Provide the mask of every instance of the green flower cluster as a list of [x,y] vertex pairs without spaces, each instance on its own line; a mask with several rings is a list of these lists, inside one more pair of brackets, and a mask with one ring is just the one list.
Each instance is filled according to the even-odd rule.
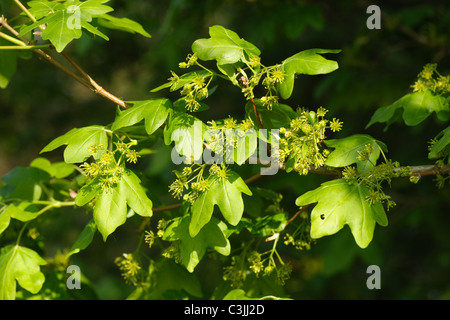
[[120,268],[121,274],[124,279],[126,283],[131,284],[135,286],[138,286],[141,277],[142,271],[141,267],[138,262],[135,258],[133,254],[125,253],[120,257],[117,257],[114,262]]
[[420,92],[424,91],[428,89],[437,94],[443,94],[450,93],[450,75],[444,76],[440,74],[437,70],[437,64],[426,64],[423,69],[418,75],[417,80],[412,86],[414,92]]
[[[130,163],[136,163],[139,156],[136,151],[130,148],[138,143],[133,139],[131,142],[127,143],[120,141],[115,143],[116,148],[113,150],[109,150],[104,147],[103,144],[89,146],[88,150],[93,155],[101,152],[102,156],[97,160],[90,163],[84,162],[80,167],[83,174],[93,179],[98,178],[101,186],[103,190],[108,191],[116,184],[118,183],[125,170],[123,163],[124,161]],[[117,158],[116,160],[116,153],[120,154]]]
[[[365,186],[369,188],[370,192],[366,199],[371,205],[378,203],[385,203],[387,210],[388,210],[396,205],[390,196],[384,193],[382,185],[385,182],[391,184],[393,178],[408,177],[412,183],[418,183],[419,177],[412,174],[409,167],[401,167],[399,162],[394,162],[385,159],[385,161],[364,174],[360,174],[355,167],[351,166],[345,167],[342,173],[343,177],[350,183],[357,183]],[[365,152],[364,150],[361,154],[362,158]]]
[[192,165],[184,167],[182,171],[175,170],[173,171],[178,178],[169,186],[169,191],[173,197],[178,199],[183,198],[183,200],[188,201],[192,203],[196,200],[200,193],[209,189],[211,181],[216,178],[225,179],[227,175],[228,168],[223,164],[212,164],[206,174],[206,168],[207,164],[192,164]]
[[327,128],[334,132],[340,131],[342,127],[342,122],[335,118],[330,121],[323,118],[328,111],[321,106],[316,112],[302,109],[296,110],[299,116],[290,122],[290,128],[280,128],[280,145],[278,153],[280,162],[286,162],[287,169],[291,168],[303,175],[308,174],[309,170],[323,166],[330,151],[323,147],[323,140],[326,138],[325,133]]

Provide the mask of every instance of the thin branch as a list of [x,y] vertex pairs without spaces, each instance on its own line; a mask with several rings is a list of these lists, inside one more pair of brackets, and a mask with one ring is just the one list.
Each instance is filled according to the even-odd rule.
[[288,225],[294,220],[302,213],[306,211],[307,211],[311,204],[307,204],[309,205],[302,206],[300,210],[298,211],[286,222],[285,227]]
[[19,45],[21,46],[0,46],[0,50],[32,50],[44,48],[48,48],[50,46],[48,45],[23,45],[25,46]]
[[101,87],[98,83],[94,81],[90,75],[82,69],[82,67],[78,64],[64,51],[62,51],[62,54],[71,65],[87,80],[94,89],[93,91],[98,94],[113,102],[117,104],[121,107],[126,109],[130,107],[132,107],[126,103],[122,100],[112,94]]
[[[30,49],[34,52],[75,80],[90,90],[125,109],[131,106],[127,104],[121,99],[120,99],[104,89],[87,74],[67,53],[63,52],[62,54],[69,63],[83,76],[81,77],[75,73],[71,70],[67,68],[57,61],[51,56],[40,49]],[[29,46],[30,44],[25,38],[19,37],[19,33],[13,28],[8,24],[6,19],[3,15],[0,18],[0,28],[4,27],[6,29],[23,42],[23,46]]]
[[178,204],[176,204],[163,207],[157,208],[155,208],[151,211],[155,212],[153,213],[160,212],[174,210],[175,210],[180,208],[182,204],[180,203]]
[[[441,167],[439,167],[435,165],[426,165],[410,166],[409,168],[413,176],[425,176],[436,175],[440,174],[441,175],[450,174],[450,164],[446,164]],[[395,171],[397,171],[401,168],[396,168]]]

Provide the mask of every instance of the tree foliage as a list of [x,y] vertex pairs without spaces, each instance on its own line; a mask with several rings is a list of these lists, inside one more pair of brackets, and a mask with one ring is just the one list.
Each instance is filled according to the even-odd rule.
[[[439,191],[448,187],[450,139],[449,128],[450,76],[440,70],[437,63],[423,62],[416,79],[411,78],[409,91],[378,108],[367,119],[355,117],[364,126],[348,125],[342,109],[322,106],[306,107],[297,93],[307,81],[317,85],[317,92],[325,92],[332,81],[349,78],[338,61],[346,49],[304,49],[268,63],[261,48],[233,30],[217,24],[209,27],[209,38],[191,39],[191,49],[175,71],[166,70],[167,77],[158,75],[158,86],[150,90],[151,97],[123,99],[101,87],[70,55],[69,47],[85,41],[83,35],[110,41],[109,32],[123,31],[144,38],[152,37],[141,24],[131,19],[112,15],[114,5],[104,0],[44,1],[15,2],[19,11],[16,16],[0,19],[0,86],[7,90],[16,72],[18,58],[34,60],[29,53],[42,57],[81,85],[104,98],[117,109],[109,109],[109,121],[93,122],[80,118],[80,123],[39,147],[40,154],[29,165],[17,166],[4,175],[0,187],[0,279],[0,298],[91,298],[95,289],[85,275],[89,267],[83,267],[83,290],[79,293],[65,286],[67,265],[82,262],[85,252],[114,246],[116,237],[133,237],[113,261],[128,287],[130,299],[181,299],[185,298],[244,299],[264,296],[290,298],[290,277],[299,261],[320,242],[332,241],[323,256],[332,258],[333,246],[341,246],[347,224],[353,237],[347,256],[370,249],[374,240],[390,233],[391,212],[395,212],[398,196],[390,195],[392,185],[401,180],[416,185],[421,177],[433,175]],[[380,123],[385,124],[385,133],[397,126],[404,130],[419,127],[432,116],[444,128],[424,137],[431,143],[420,146],[427,155],[425,165],[418,165],[414,159],[396,159],[388,142],[382,141],[380,131],[367,131]],[[67,222],[60,231],[73,234],[64,251],[48,257],[48,246],[55,244],[47,239],[48,225],[58,225],[58,219],[68,219],[67,212],[74,212],[77,227]],[[321,29],[319,6],[298,5],[308,27]],[[202,272],[211,272],[215,290],[202,288]],[[287,36],[300,34],[305,25],[294,26],[286,22]],[[238,100],[219,94],[222,88],[239,93]],[[278,5],[276,17],[290,16],[290,11]],[[296,185],[288,194],[276,185]],[[404,12],[404,23],[414,25],[414,20]],[[267,17],[266,28],[277,22]],[[151,170],[159,170],[160,177],[151,176]],[[346,263],[346,257],[339,257],[337,265]],[[102,241],[94,241],[98,233]],[[356,91],[349,98],[356,99]]]

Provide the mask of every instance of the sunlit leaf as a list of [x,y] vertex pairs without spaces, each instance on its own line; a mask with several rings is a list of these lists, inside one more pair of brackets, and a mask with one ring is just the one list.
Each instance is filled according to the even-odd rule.
[[195,236],[191,236],[189,230],[190,218],[185,216],[185,217],[177,219],[170,225],[166,228],[163,238],[164,240],[173,241],[180,240],[180,252],[183,263],[189,272],[193,272],[195,267],[203,257],[206,252],[207,248],[211,248],[223,255],[229,255],[231,247],[229,242],[225,233],[227,229],[226,224],[215,218],[212,218]]
[[46,264],[46,261],[39,256],[36,252],[28,248],[17,245],[10,245],[1,249],[0,254],[0,300],[14,300],[16,295],[16,280],[22,288],[32,293],[37,293],[41,288],[45,280],[44,274],[40,270],[40,266]]
[[382,226],[387,226],[388,222],[383,206],[379,203],[370,205],[366,198],[369,194],[369,189],[362,185],[356,183],[350,184],[344,179],[337,179],[323,183],[319,188],[307,192],[296,199],[296,205],[303,206],[317,202],[311,213],[311,238],[318,238],[334,234],[340,230],[346,225],[349,226],[356,242],[362,248],[367,247],[372,240],[376,222]]

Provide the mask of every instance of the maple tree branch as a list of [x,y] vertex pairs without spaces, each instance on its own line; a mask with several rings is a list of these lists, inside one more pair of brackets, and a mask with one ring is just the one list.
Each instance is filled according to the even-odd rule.
[[[78,75],[71,70],[61,64],[48,54],[42,50],[36,48],[31,50],[50,63],[57,68],[90,90],[125,109],[131,107],[121,99],[117,97],[100,86],[97,82],[93,80],[91,76],[80,67],[64,50],[61,54],[81,75],[81,76]],[[19,37],[19,33],[7,23],[7,19],[2,15],[0,18],[0,28],[5,28],[12,34],[23,42],[23,46],[29,46],[31,43],[22,37]]]

